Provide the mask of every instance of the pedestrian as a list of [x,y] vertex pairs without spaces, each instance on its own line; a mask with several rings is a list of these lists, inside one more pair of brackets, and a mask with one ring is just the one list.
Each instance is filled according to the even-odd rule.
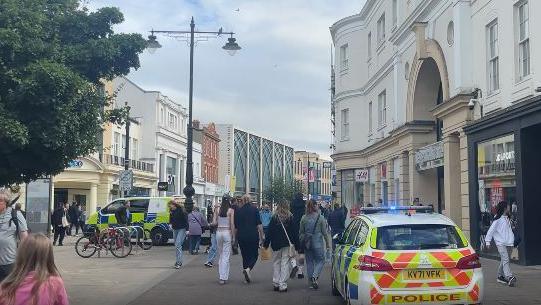
[[25,305],[29,304],[42,305],[68,305],[69,303],[64,283],[54,262],[53,251],[50,241],[44,234],[31,234],[21,242],[12,272],[1,282],[0,289],[0,296],[1,304],[6,305]]
[[341,207],[339,203],[335,203],[334,208],[334,209],[329,216],[328,222],[331,229],[331,235],[333,236],[332,245],[332,249],[334,250],[335,248],[337,239],[333,237],[338,236],[342,234],[345,229],[345,225],[346,217],[344,209],[342,208]]
[[28,234],[28,229],[26,221],[21,212],[14,209],[12,207],[10,192],[6,190],[0,190],[0,282],[5,278],[6,278],[12,269],[16,256],[18,242],[24,240]]
[[81,230],[81,233],[85,234],[84,233],[84,228],[87,218],[86,211],[80,207],[80,211],[78,219],[78,225]]
[[23,209],[22,211],[22,204],[18,202],[16,204],[15,202],[14,208],[15,210],[20,212],[23,216],[25,219],[26,217],[26,213]]
[[318,208],[317,203],[313,200],[309,200],[306,206],[306,214],[302,217],[300,225],[299,238],[304,247],[307,269],[307,275],[309,276],[310,288],[318,289],[318,279],[324,266],[326,256],[325,249],[327,249],[327,256],[330,256],[331,243],[327,228],[327,223],[325,219],[321,214]]
[[72,220],[75,225],[75,236],[79,236],[79,230],[80,228],[82,233],[82,228],[80,220],[82,212],[82,206],[79,204],[76,205],[76,210],[73,216],[73,218]]
[[287,292],[288,288],[286,279],[295,277],[297,273],[298,268],[295,261],[295,249],[291,238],[295,238],[299,231],[294,231],[293,216],[290,210],[288,201],[282,201],[278,203],[276,211],[271,218],[268,228],[268,234],[265,235],[264,247],[268,248],[270,244],[273,251],[273,283],[274,291]]
[[258,209],[253,206],[250,202],[250,197],[246,195],[242,197],[241,205],[235,212],[235,227],[236,235],[241,253],[243,262],[243,270],[242,270],[246,283],[250,283],[252,279],[251,277],[251,273],[257,261],[259,253],[259,248],[262,244],[264,237],[263,229]]
[[260,211],[261,220],[265,236],[266,236],[268,231],[268,227],[270,223],[272,217],[272,213],[268,204],[265,203]]
[[224,196],[218,210],[214,214],[213,224],[216,226],[216,236],[217,248],[219,256],[218,268],[219,270],[219,283],[222,285],[228,281],[230,269],[230,258],[234,241],[235,216],[235,212],[232,208],[230,203],[231,201],[230,197]]
[[[299,232],[301,219],[305,213],[306,208],[302,193],[296,193],[290,207],[290,210],[293,216],[293,228],[295,232]],[[304,254],[304,250],[302,246],[299,241],[298,234],[294,234],[292,242],[294,243],[297,253],[298,279],[303,279],[304,275],[303,270],[305,258]]]
[[180,203],[174,200],[170,200],[168,203],[170,212],[170,225],[173,232],[173,238],[176,251],[176,260],[174,266],[175,269],[179,269],[182,265],[183,251],[183,246],[185,239],[186,235],[186,231],[188,228],[188,216]]
[[208,251],[207,259],[204,265],[209,268],[212,268],[214,265],[214,261],[216,257],[217,253],[217,235],[216,237],[217,229],[217,224],[214,220],[214,215],[219,212],[220,205],[216,204],[216,205],[212,207],[210,214],[212,215],[212,217],[209,221],[209,228],[211,236],[211,243],[209,247],[207,253]]
[[510,254],[514,245],[514,235],[512,229],[510,217],[510,207],[509,203],[505,201],[500,201],[496,207],[496,214],[492,223],[485,237],[485,241],[487,248],[490,247],[490,244],[493,238],[501,259],[498,271],[498,275],[497,282],[513,287],[517,280],[515,276],[511,272],[509,260]]
[[203,235],[204,230],[208,225],[206,218],[199,211],[199,207],[194,207],[193,211],[188,214],[189,234],[189,249],[191,255],[196,255],[199,253],[199,249],[201,238],[202,233]]
[[58,207],[53,213],[51,218],[53,227],[54,233],[53,245],[56,245],[57,241],[59,246],[63,246],[63,243],[66,231],[69,227],[69,223],[67,219],[68,215],[68,211],[69,207],[67,202],[64,202],[62,206]]
[[66,235],[71,236],[73,228],[73,227],[77,225],[77,202],[73,201],[71,205],[69,206],[68,210],[67,217],[69,224],[69,228],[66,229]]
[[115,211],[115,215],[116,221],[119,226],[128,226],[131,222],[131,215],[130,208],[131,204],[129,200],[126,200],[121,207],[120,207]]

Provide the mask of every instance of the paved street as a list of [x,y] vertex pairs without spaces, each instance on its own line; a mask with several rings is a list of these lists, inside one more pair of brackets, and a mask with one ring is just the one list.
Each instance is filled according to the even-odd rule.
[[[66,283],[71,305],[89,305],[94,304],[107,305],[180,304],[211,304],[215,305],[228,304],[244,305],[287,304],[312,304],[339,305],[344,304],[340,299],[331,295],[328,268],[321,279],[321,288],[318,292],[308,289],[305,281],[295,280],[290,281],[289,293],[282,294],[272,291],[271,278],[272,267],[270,262],[259,262],[253,274],[253,283],[248,286],[242,283],[242,277],[240,271],[240,256],[233,256],[230,283],[221,287],[217,281],[217,268],[209,269],[203,267],[204,256],[187,256],[183,268],[179,270],[172,270],[173,248],[169,246],[165,247],[155,247],[147,252],[140,251],[126,259],[117,259],[110,255],[83,259],[75,254],[72,244],[73,240],[69,239],[65,246],[55,248],[55,258]],[[541,294],[538,289],[541,278],[541,267],[524,267],[513,265],[512,267],[518,278],[517,287],[511,288],[498,284],[494,281],[498,262],[491,260],[482,260],[485,274],[485,304],[541,304]]]

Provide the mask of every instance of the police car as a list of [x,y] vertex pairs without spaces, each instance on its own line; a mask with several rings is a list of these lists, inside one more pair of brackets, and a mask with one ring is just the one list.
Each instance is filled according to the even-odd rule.
[[483,299],[483,275],[479,258],[460,229],[449,218],[433,212],[430,207],[393,207],[389,208],[364,208],[361,215],[355,218],[341,236],[335,236],[337,245],[332,258],[332,287],[334,295],[341,295],[350,304],[480,304]]

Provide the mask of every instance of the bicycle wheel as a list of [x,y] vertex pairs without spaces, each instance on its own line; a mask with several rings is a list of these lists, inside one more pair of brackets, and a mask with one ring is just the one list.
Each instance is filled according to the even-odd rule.
[[132,251],[132,246],[131,241],[129,235],[122,234],[118,232],[113,236],[109,237],[107,243],[109,247],[109,251],[116,257],[121,258],[127,257]]
[[151,238],[150,230],[146,229],[145,228],[143,235],[140,239],[139,244],[143,250],[148,250],[152,248],[153,244],[153,242]]
[[96,238],[92,234],[89,238],[88,236],[83,236],[79,238],[76,242],[75,247],[76,252],[79,256],[84,258],[88,258],[94,255],[97,249],[96,243],[92,240]]

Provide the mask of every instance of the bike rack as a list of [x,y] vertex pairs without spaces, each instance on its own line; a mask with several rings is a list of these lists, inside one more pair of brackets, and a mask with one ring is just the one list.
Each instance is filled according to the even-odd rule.
[[116,227],[113,229],[118,230],[124,230],[128,232],[130,239],[130,243],[131,241],[131,235],[132,231],[135,231],[136,235],[136,246],[135,248],[136,254],[139,254],[139,250],[138,248],[142,246],[138,244],[141,243],[139,233],[139,231],[140,229],[144,237],[144,227],[143,227],[139,225],[129,225],[131,226],[126,226]]

